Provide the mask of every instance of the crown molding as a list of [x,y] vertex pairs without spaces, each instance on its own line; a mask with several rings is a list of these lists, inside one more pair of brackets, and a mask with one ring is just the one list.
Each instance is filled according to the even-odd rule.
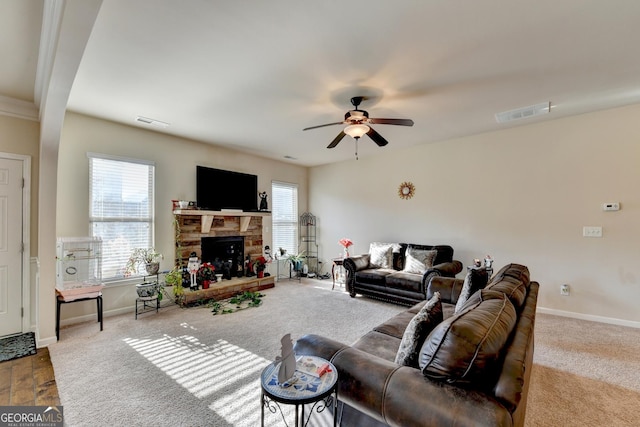
[[15,117],[28,120],[39,121],[39,111],[34,103],[13,98],[0,95],[0,115]]

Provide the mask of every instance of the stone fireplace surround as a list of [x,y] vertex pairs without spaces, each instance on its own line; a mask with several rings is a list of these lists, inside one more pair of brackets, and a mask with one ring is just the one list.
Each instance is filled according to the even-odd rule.
[[[271,213],[251,212],[226,212],[182,209],[173,211],[175,219],[176,233],[176,265],[186,266],[191,252],[195,252],[198,257],[202,260],[202,239],[209,237],[243,239],[242,260],[246,259],[247,254],[253,259],[263,254],[263,218]],[[203,261],[212,261],[205,259]]]

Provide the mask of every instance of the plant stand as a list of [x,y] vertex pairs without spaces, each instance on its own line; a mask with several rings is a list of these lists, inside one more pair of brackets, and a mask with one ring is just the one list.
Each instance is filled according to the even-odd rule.
[[160,307],[160,302],[157,295],[149,297],[140,297],[136,298],[135,318],[137,321],[138,315],[146,312],[151,311],[155,308],[156,314]]

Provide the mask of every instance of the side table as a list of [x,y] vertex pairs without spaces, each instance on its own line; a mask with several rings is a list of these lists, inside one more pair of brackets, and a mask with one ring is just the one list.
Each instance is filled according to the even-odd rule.
[[[279,410],[285,423],[283,411],[279,404],[295,405],[295,427],[306,426],[313,413],[319,413],[333,404],[333,426],[337,427],[337,385],[338,375],[335,366],[326,360],[315,356],[299,356],[297,366],[300,367],[302,363],[310,361],[317,366],[328,364],[329,368],[326,373],[319,377],[304,373],[297,369],[295,375],[298,379],[288,387],[281,387],[278,382],[278,374],[280,367],[280,362],[270,364],[261,372],[261,426],[264,427],[265,406],[273,415]],[[306,420],[305,419],[305,405],[313,403]]]
[[97,313],[98,321],[100,324],[100,331],[103,331],[103,307],[102,292],[97,292],[90,296],[83,296],[82,294],[76,297],[72,297],[67,299],[63,296],[57,293],[56,298],[57,305],[56,308],[56,336],[58,341],[60,337],[60,313],[61,305],[64,304],[83,301],[92,300],[96,300],[97,308]]
[[332,287],[332,291],[335,287],[335,277],[336,279],[335,267],[337,266],[340,268],[344,269],[343,263],[344,259],[342,258],[336,258],[332,259],[332,282],[333,280]]

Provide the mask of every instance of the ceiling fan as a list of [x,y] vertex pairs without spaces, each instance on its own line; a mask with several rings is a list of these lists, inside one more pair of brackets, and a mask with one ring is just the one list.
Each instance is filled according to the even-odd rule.
[[347,135],[353,137],[356,141],[356,159],[357,157],[357,142],[359,138],[366,134],[380,147],[387,145],[388,141],[372,128],[368,124],[382,124],[406,126],[413,126],[414,121],[407,119],[370,118],[368,112],[363,110],[359,110],[358,107],[362,101],[367,98],[361,96],[351,97],[351,102],[355,109],[347,112],[343,121],[304,128],[303,131],[332,125],[345,124],[347,125],[326,148],[335,148],[341,140]]

